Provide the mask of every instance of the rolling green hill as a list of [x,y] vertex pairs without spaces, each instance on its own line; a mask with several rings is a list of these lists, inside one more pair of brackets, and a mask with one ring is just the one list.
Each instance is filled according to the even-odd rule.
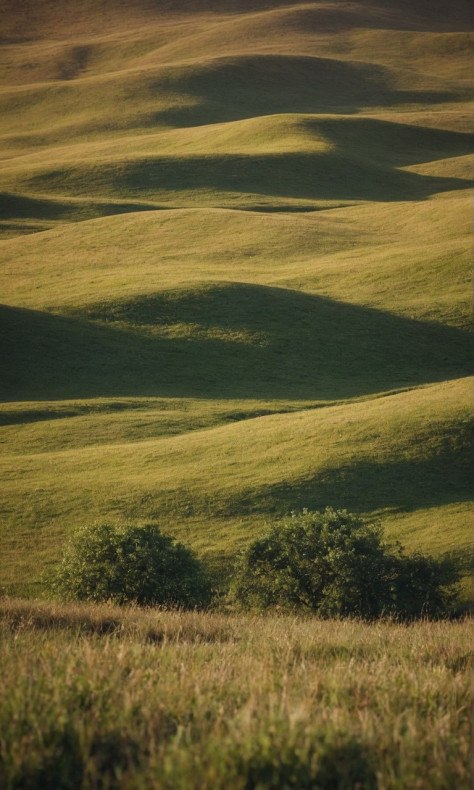
[[436,552],[465,549],[469,544],[469,490],[467,471],[468,378],[471,366],[469,273],[472,236],[469,187],[472,153],[469,6],[466,2],[357,0],[351,3],[245,0],[99,0],[0,0],[2,19],[0,111],[0,306],[3,559],[0,586],[20,593],[39,591],[42,570],[56,560],[69,530],[89,519],[154,521],[193,545],[219,571],[266,520],[298,507],[342,506],[382,519],[390,535],[411,547]]

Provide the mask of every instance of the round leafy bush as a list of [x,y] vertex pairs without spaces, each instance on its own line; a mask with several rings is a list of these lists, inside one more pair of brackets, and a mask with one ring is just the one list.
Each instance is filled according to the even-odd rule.
[[83,527],[73,535],[65,551],[62,561],[50,577],[49,586],[52,593],[68,599],[102,601],[109,600],[121,604],[132,602],[149,605],[165,605],[192,607],[208,603],[210,590],[200,563],[188,548],[163,533],[154,525],[142,526],[99,524]]
[[323,513],[304,510],[285,518],[269,528],[241,552],[237,562],[231,588],[231,599],[243,605],[261,609],[270,607],[313,612],[325,617],[344,616],[377,617],[383,615],[410,616],[442,614],[455,598],[453,587],[458,579],[457,571],[448,560],[438,560],[418,554],[405,555],[401,546],[390,546],[383,542],[383,531],[380,525],[366,522],[360,517],[347,511],[328,508]]

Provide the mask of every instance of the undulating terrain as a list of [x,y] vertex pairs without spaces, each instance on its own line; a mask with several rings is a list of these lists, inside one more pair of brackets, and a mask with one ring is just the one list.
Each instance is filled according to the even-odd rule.
[[191,545],[217,574],[224,574],[234,553],[274,517],[299,508],[345,507],[381,520],[389,536],[422,551],[465,553],[470,541],[468,435],[471,358],[469,333],[471,229],[469,183],[472,146],[472,45],[468,1],[376,0],[294,2],[287,0],[1,0],[0,158],[1,512],[0,589],[20,595],[41,593],[41,573],[57,560],[72,528],[94,520],[154,522]]

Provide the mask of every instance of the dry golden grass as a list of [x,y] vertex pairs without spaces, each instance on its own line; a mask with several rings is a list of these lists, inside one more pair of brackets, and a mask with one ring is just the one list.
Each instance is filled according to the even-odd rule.
[[463,790],[469,788],[469,688],[470,626],[469,622],[365,625],[356,621],[329,622],[278,617],[252,617],[97,607],[28,604],[9,600],[1,602],[1,658],[4,683],[0,697],[2,778],[4,787],[85,786],[134,787],[190,789],[263,787],[274,788],[357,787],[397,790],[412,788],[442,790],[450,785]]

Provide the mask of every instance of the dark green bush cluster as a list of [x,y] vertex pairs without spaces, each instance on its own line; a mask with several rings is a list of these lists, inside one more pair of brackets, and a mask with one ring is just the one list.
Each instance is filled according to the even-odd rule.
[[[287,517],[270,527],[239,554],[231,582],[230,601],[246,608],[266,609],[276,607],[286,611],[311,612],[323,617],[359,616],[364,618],[438,616],[445,614],[454,603],[459,575],[453,562],[446,558],[439,560],[417,553],[407,555],[398,544],[389,545],[384,542],[382,528],[346,511],[327,508],[323,513],[304,510]],[[115,526],[103,524],[83,528],[74,535],[60,564],[50,579],[50,590],[62,598],[186,607],[204,606],[210,602],[210,585],[197,558],[184,545],[165,535],[155,526]]]
[[346,511],[327,508],[323,513],[305,511],[295,513],[270,527],[241,553],[237,563],[231,591],[233,600],[243,605],[261,609],[279,607],[285,610],[308,611],[324,617],[357,616],[368,618],[390,615],[402,617],[437,616],[445,613],[455,600],[458,574],[452,562],[447,559],[437,560],[418,553],[407,555],[399,545],[391,546],[384,543],[382,528]]
[[62,561],[50,578],[49,587],[53,593],[67,599],[102,601],[109,600],[119,604],[133,602],[144,605],[168,605],[186,607],[200,606],[209,603],[210,589],[201,565],[190,549],[161,532],[155,525],[140,526],[99,524],[85,527],[75,533],[67,547]]

